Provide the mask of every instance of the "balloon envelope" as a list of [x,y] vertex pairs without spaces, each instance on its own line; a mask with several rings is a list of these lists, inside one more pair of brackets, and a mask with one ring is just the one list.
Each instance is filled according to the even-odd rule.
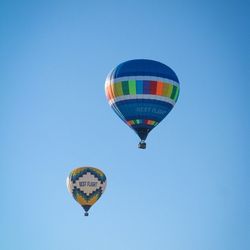
[[82,206],[85,211],[85,215],[88,215],[88,211],[93,204],[100,198],[104,191],[106,186],[106,177],[104,173],[100,170],[96,168],[90,167],[82,167],[72,170],[67,178],[67,187],[69,191],[77,202]]
[[119,117],[131,128],[135,131],[142,141],[146,140],[148,133],[160,123],[168,114],[170,112],[177,101],[179,94],[179,81],[174,71],[166,65],[156,61],[144,59],[135,59],[122,63],[112,70],[107,77],[105,84],[105,92],[110,105]]

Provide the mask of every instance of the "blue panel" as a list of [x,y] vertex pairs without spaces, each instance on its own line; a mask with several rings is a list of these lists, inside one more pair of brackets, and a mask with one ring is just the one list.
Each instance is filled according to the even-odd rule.
[[136,83],[136,94],[143,94],[143,81],[141,80],[137,80]]
[[150,81],[144,81],[143,88],[143,94],[150,94]]
[[138,128],[146,128],[150,129],[150,130],[154,128],[156,126],[145,124],[136,124],[138,125],[133,125],[131,126],[134,130]]
[[129,120],[140,119],[146,119],[153,120],[159,122],[170,112],[173,107],[173,105],[172,104],[161,101],[156,100],[138,99],[139,100],[134,99],[133,100],[119,101],[112,105],[112,108],[117,109],[120,111],[127,121]]
[[153,60],[143,59],[137,59],[128,61],[122,63],[116,67],[113,71],[110,76],[110,79],[128,76],[145,76],[143,75],[161,77],[169,79],[179,83],[177,76],[173,70],[169,67],[164,64],[161,63]]

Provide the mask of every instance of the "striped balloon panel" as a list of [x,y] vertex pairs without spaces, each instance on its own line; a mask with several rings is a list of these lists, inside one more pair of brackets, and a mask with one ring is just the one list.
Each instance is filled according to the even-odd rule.
[[[150,99],[129,99],[122,101],[114,102],[111,106],[116,112],[121,119],[129,126],[135,130],[138,128],[147,128],[151,130],[161,122],[171,110],[173,108],[173,104],[169,103],[165,101]],[[119,112],[116,111],[119,110]]]
[[74,170],[71,172],[69,177],[68,178],[68,188],[69,190],[72,194],[75,200],[81,205],[82,205],[86,212],[97,200],[98,200],[104,191],[106,186],[106,177],[103,172],[98,169],[90,167],[84,167],[82,168],[78,168]]
[[105,88],[107,98],[111,103],[116,100],[116,98],[129,95],[131,96],[142,95],[152,95],[169,98],[171,100],[175,103],[177,101],[179,94],[179,86],[176,84],[169,83],[160,81],[148,80],[128,80],[126,81],[120,81],[115,83],[109,82],[106,83],[106,90]]
[[133,119],[135,120],[131,120],[127,121],[127,124],[130,126],[134,125],[132,126],[134,126],[142,124],[150,125],[154,126],[158,125],[158,122],[151,120],[147,119],[143,120],[145,119]]
[[159,75],[137,75],[119,75],[116,78],[113,73],[107,77],[105,85],[105,92],[110,105],[119,117],[130,127],[137,133],[142,140],[146,138],[148,133],[163,120],[172,109],[178,99],[179,93],[179,84],[178,79],[172,79],[164,78]]

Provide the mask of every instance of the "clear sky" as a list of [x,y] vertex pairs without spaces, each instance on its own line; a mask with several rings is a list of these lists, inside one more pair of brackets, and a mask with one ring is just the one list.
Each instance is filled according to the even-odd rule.
[[[219,0],[206,1],[162,0],[137,1],[133,0],[80,1],[25,1],[1,0],[0,5],[0,129],[1,133],[0,148],[1,193],[0,220],[0,250],[77,250],[82,249],[127,250],[246,250],[250,248],[249,192],[250,188],[249,157],[250,146],[249,97],[250,58],[249,54],[250,6],[249,1]],[[181,88],[179,100],[170,114],[148,137],[146,150],[137,149],[138,139],[135,133],[118,118],[108,104],[104,92],[104,82],[109,71],[119,63],[135,58],[143,58],[161,61],[174,69],[180,80]],[[91,208],[89,217],[85,217],[82,208],[75,202],[66,189],[66,177],[74,167],[89,165],[102,169],[107,176],[108,186],[100,200]]]

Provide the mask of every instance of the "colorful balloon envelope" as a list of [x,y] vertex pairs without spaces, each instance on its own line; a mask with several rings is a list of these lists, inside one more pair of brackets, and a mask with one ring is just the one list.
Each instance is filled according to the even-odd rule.
[[72,170],[67,178],[67,187],[69,191],[77,202],[82,206],[85,211],[85,216],[88,216],[88,212],[92,205],[100,198],[104,191],[107,183],[105,174],[100,170],[96,168],[90,167],[81,167],[73,170]]
[[150,131],[158,125],[168,114],[170,112],[177,101],[179,94],[180,87],[178,78],[174,71],[166,65],[156,61],[144,59],[136,59],[122,63],[112,70],[106,79],[105,88],[106,95],[110,105],[119,117],[131,128],[137,133],[141,140],[138,146],[140,148],[146,148],[146,144],[145,141]]

